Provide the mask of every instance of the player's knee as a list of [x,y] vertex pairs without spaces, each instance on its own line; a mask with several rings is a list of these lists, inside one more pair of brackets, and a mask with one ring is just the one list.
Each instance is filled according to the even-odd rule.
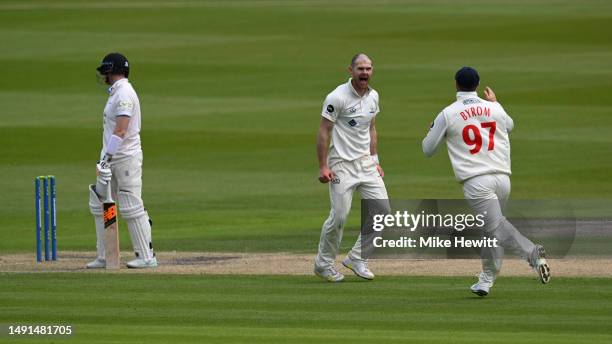
[[494,218],[488,217],[485,218],[485,223],[483,228],[485,232],[490,233],[496,233],[501,230],[503,230],[504,225],[507,221],[507,220],[504,215],[497,217]]
[[344,227],[344,225],[348,216],[348,211],[332,211],[332,212],[330,216],[330,220],[332,227],[339,229]]
[[143,184],[130,181],[126,181],[124,180],[122,181],[118,179],[117,182],[117,190],[119,190],[130,193],[139,197],[141,196],[142,192],[142,185]]
[[119,211],[123,219],[133,219],[141,217],[146,215],[146,213],[142,199],[136,195],[130,192],[120,191],[118,192],[119,204]]
[[508,221],[507,221],[506,217],[502,215],[502,216],[492,220],[491,227],[495,229],[496,230],[503,230],[503,228]]

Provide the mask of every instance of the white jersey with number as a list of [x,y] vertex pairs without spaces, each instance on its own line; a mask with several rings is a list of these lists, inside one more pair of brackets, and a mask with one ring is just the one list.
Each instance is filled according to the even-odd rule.
[[379,112],[379,95],[374,89],[369,88],[363,96],[360,96],[351,84],[351,78],[348,82],[339,86],[327,96],[324,102],[322,112],[322,116],[334,123],[329,153],[328,163],[331,166],[341,160],[352,161],[361,158],[370,154],[370,124],[373,119]]
[[479,175],[500,173],[511,175],[510,145],[508,133],[513,129],[513,121],[498,102],[490,102],[478,97],[476,92],[457,92],[457,101],[444,109],[437,117],[422,144],[424,153],[428,156],[433,155],[444,137],[446,140],[448,152],[457,180],[461,182]]
[[124,78],[117,81],[109,88],[109,97],[104,109],[103,118],[103,147],[101,153],[101,160],[105,153],[107,145],[116,128],[117,117],[122,116],[126,116],[130,117],[127,133],[113,158],[112,163],[116,162],[125,158],[137,155],[142,151],[140,138],[141,116],[139,100],[135,91],[127,79]]

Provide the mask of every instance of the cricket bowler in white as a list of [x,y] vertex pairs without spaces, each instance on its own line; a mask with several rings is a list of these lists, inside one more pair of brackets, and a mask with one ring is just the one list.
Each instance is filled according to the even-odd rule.
[[113,199],[118,200],[119,212],[127,225],[136,257],[126,264],[130,268],[145,268],[157,266],[157,261],[153,250],[151,234],[151,221],[141,199],[142,183],[142,166],[143,156],[140,137],[141,117],[139,99],[134,89],[128,80],[129,68],[128,60],[120,53],[111,53],[104,57],[101,64],[97,69],[99,78],[103,83],[110,86],[108,90],[109,96],[103,114],[103,138],[100,159],[96,166],[97,172],[96,185],[90,185],[89,190],[90,196],[89,205],[95,221],[97,244],[97,259],[87,264],[87,268],[105,268],[103,202],[106,197],[107,183],[111,183]]
[[[317,152],[320,171],[318,180],[322,183],[329,183],[331,210],[329,216],[323,225],[314,268],[315,274],[330,282],[338,282],[344,279],[343,274],[337,271],[334,266],[342,238],[345,221],[349,213],[354,191],[359,191],[363,199],[388,199],[383,179],[384,173],[379,163],[377,152],[377,134],[374,120],[379,111],[379,94],[368,85],[373,73],[372,61],[364,54],[358,54],[353,57],[349,70],[351,77],[348,82],[340,85],[326,97],[323,106],[317,141]],[[359,277],[369,280],[374,279],[374,274],[369,270],[366,259],[361,258],[361,234],[342,263]]]
[[463,67],[456,74],[457,100],[442,110],[430,127],[429,133],[422,142],[423,153],[429,157],[433,155],[443,140],[445,140],[453,169],[457,180],[463,184],[464,196],[474,211],[479,214],[485,214],[485,232],[494,237],[501,243],[501,247],[484,251],[482,257],[482,269],[478,282],[471,287],[472,292],[481,296],[486,296],[493,285],[496,277],[501,268],[504,250],[507,249],[523,257],[538,274],[542,283],[548,283],[550,279],[550,270],[546,261],[544,248],[540,245],[536,245],[518,231],[503,215],[503,209],[509,197],[511,167],[509,134],[514,126],[514,122],[497,101],[494,92],[488,87],[484,91],[486,100],[478,97],[476,90],[479,84],[479,76],[475,68]]

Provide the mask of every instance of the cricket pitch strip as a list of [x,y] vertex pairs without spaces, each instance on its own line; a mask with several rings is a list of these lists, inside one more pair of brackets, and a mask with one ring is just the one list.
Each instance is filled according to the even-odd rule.
[[[314,254],[266,253],[188,252],[157,252],[159,267],[151,269],[128,269],[124,264],[134,256],[131,252],[122,252],[121,257],[122,264],[120,270],[108,271],[104,269],[90,270],[85,268],[86,263],[95,258],[95,252],[77,251],[62,251],[58,257],[58,261],[37,263],[35,255],[21,253],[0,255],[0,273],[33,273],[56,272],[105,273],[148,273],[171,274],[225,274],[248,275],[313,275],[313,264]],[[476,259],[370,259],[370,267],[379,277],[390,276],[475,276],[480,270],[480,261]],[[570,259],[548,259],[554,277],[612,277],[612,258],[572,258]],[[501,276],[536,276],[525,261],[517,259],[505,259]],[[351,272],[341,267],[339,256],[337,268],[348,276]]]

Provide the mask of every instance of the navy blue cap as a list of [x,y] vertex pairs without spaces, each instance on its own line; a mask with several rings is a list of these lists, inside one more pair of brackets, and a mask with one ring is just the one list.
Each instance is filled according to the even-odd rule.
[[115,74],[122,74],[127,78],[129,74],[129,64],[127,58],[123,55],[119,53],[110,53],[104,57],[99,67],[95,69],[101,74],[108,74],[110,73]]
[[463,67],[458,70],[455,76],[455,80],[461,89],[474,90],[478,85],[480,80],[478,72],[474,68],[468,67]]

